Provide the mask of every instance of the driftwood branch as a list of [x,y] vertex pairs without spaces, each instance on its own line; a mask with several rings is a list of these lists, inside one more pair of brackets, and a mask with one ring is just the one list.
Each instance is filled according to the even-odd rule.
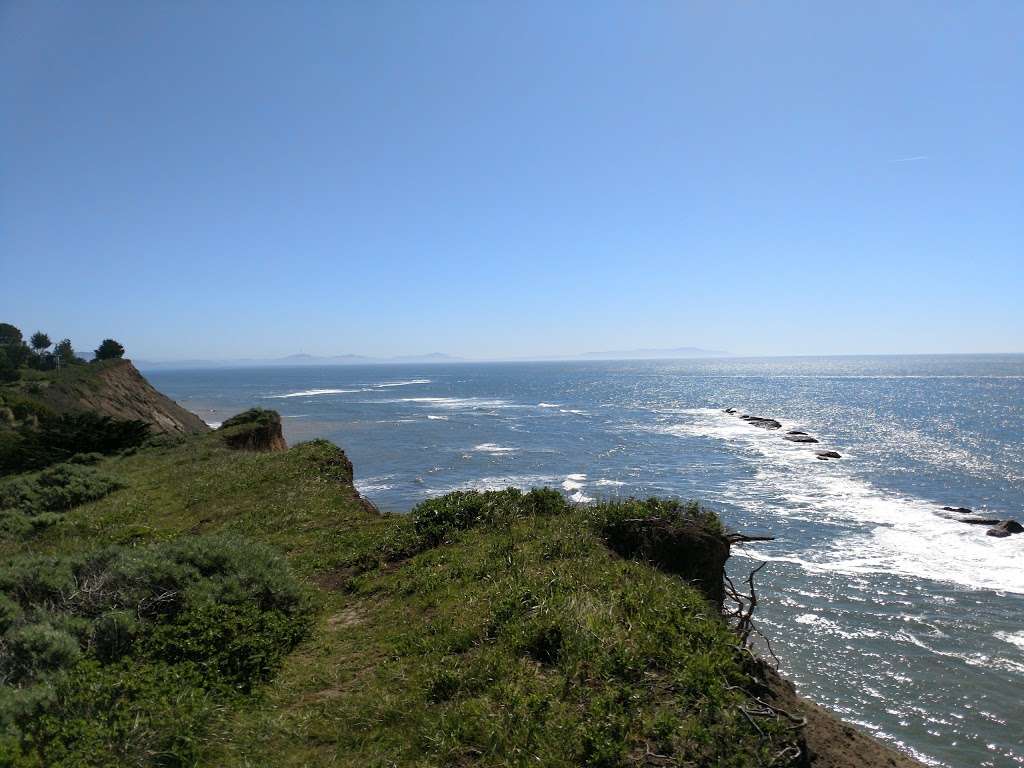
[[763,541],[773,541],[776,537],[772,536],[754,535],[750,535],[734,532],[727,535],[726,538],[730,544]]

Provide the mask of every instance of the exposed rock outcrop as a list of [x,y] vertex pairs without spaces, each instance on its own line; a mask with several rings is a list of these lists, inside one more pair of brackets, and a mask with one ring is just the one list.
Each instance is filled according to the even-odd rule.
[[[225,421],[217,431],[228,447],[238,450],[261,451],[278,451],[287,450],[288,446],[283,436],[281,417],[276,411],[254,408],[239,414]],[[352,467],[349,462],[347,472],[347,483],[351,484]]]
[[797,443],[818,443],[819,441],[815,438],[809,435],[801,433],[802,434],[793,434],[792,433],[784,435],[784,439]]
[[978,525],[998,525],[1001,521],[997,519],[983,518],[952,518],[964,523]]
[[820,459],[837,459],[841,458],[841,454],[836,451],[832,450],[820,450],[816,452],[816,456]]
[[1010,535],[1024,532],[1024,525],[1015,520],[1010,519],[999,522],[987,531],[987,535],[1001,538],[1010,536]]
[[781,429],[781,423],[774,419],[749,415],[743,415],[740,418],[755,426],[770,430]]

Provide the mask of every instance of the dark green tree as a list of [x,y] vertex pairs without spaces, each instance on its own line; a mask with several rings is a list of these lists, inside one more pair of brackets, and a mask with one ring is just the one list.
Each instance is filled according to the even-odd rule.
[[5,383],[17,380],[19,376],[17,368],[9,359],[7,352],[4,346],[0,345],[0,383]]
[[24,342],[22,332],[16,327],[7,323],[0,323],[0,349],[4,350],[7,360],[7,366],[16,370],[26,363],[32,352]]
[[32,349],[38,353],[40,353],[50,347],[52,343],[48,335],[40,331],[38,331],[30,337],[30,342]]
[[94,352],[94,360],[102,360],[120,358],[124,357],[125,349],[121,344],[112,339],[105,339]]
[[58,360],[60,365],[64,366],[82,364],[84,361],[77,356],[69,339],[66,338],[57,343],[54,349],[54,357]]
[[7,323],[0,323],[0,346],[8,346],[22,343],[23,339],[22,332],[16,327]]

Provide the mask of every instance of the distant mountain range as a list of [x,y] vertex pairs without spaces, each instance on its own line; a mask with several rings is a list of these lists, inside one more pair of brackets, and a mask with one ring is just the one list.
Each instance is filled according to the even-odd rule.
[[711,350],[694,347],[679,347],[675,348],[654,348],[585,353],[577,356],[577,358],[590,359],[622,360],[627,359],[668,359],[691,358],[722,357],[731,356],[731,353],[718,350]]
[[[134,364],[141,370],[200,368],[281,367],[323,366],[370,364],[415,364],[498,361],[498,358],[475,360],[435,352],[426,354],[385,357],[376,357],[352,354],[322,356],[300,353],[277,358],[255,358],[224,360],[206,360],[196,359],[168,361],[134,360]],[[691,347],[657,348],[584,353],[575,355],[561,355],[513,358],[520,361],[537,360],[627,360],[701,358],[731,356],[728,352]]]
[[253,358],[222,360],[208,360],[195,359],[168,361],[134,360],[136,367],[145,370],[163,369],[202,368],[269,367],[292,367],[371,364],[428,363],[460,362],[464,359],[440,353],[430,353],[419,355],[384,357],[375,357],[352,354],[329,356],[321,356],[299,353],[278,358]]

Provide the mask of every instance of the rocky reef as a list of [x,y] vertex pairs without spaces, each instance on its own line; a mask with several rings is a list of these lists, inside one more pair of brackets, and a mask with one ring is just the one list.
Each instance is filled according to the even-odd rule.
[[[964,524],[989,526],[986,534],[991,537],[1004,538],[1024,531],[1024,525],[1012,518],[996,517],[977,517],[971,508],[964,507],[942,506],[941,516]],[[741,413],[737,408],[727,407],[722,412],[735,416],[753,426],[771,430],[781,429],[782,423],[775,419]],[[821,441],[802,430],[794,429],[786,432],[782,439],[799,444],[817,444]],[[834,450],[815,450],[815,456],[818,460],[827,461],[841,458],[842,454]]]

